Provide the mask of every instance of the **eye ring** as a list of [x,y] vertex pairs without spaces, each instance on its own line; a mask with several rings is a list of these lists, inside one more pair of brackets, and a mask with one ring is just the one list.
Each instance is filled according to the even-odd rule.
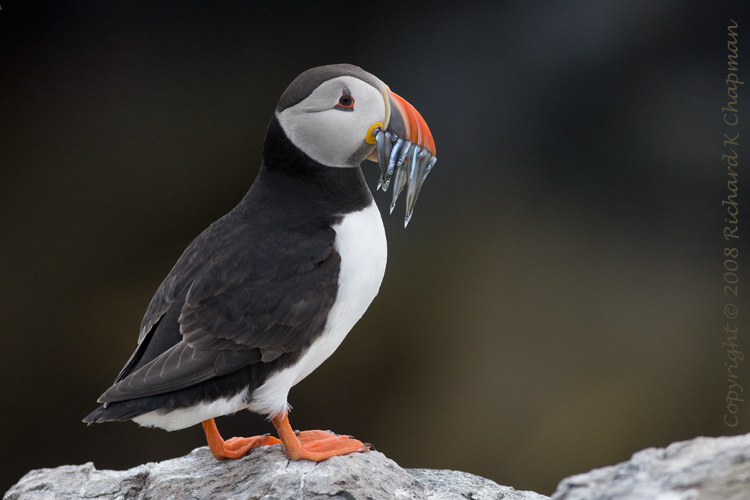
[[349,93],[344,92],[339,99],[337,105],[333,108],[345,111],[353,111],[355,102],[353,97]]

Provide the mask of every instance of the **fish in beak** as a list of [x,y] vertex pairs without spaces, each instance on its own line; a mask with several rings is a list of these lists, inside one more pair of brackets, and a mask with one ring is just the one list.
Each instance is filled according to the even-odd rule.
[[386,116],[383,126],[372,129],[372,139],[368,138],[368,142],[373,141],[377,148],[367,158],[378,163],[382,172],[377,187],[385,192],[393,182],[393,195],[390,211],[392,213],[398,197],[406,186],[406,211],[404,227],[409,223],[420,191],[425,179],[437,161],[435,144],[428,126],[418,111],[408,102],[384,85],[382,89],[386,111]]

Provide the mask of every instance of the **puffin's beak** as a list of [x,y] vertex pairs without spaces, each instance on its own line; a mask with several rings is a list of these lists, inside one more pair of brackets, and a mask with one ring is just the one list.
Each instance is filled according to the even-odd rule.
[[377,188],[386,192],[392,179],[394,183],[393,197],[390,209],[392,213],[399,195],[407,183],[405,227],[407,226],[411,218],[421,186],[437,160],[435,156],[436,150],[434,141],[428,126],[418,111],[409,103],[384,85],[382,90],[386,109],[384,129],[377,127],[373,132],[376,150],[367,158],[378,162],[381,169],[381,176]]

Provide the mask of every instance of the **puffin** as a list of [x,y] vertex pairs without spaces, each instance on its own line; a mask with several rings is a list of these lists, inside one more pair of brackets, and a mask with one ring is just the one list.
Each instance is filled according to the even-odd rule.
[[[259,173],[240,203],[191,241],[156,291],[141,322],[137,346],[113,383],[97,401],[101,405],[82,420],[87,424],[131,420],[140,425],[174,431],[202,423],[210,450],[217,459],[239,459],[256,447],[281,443],[288,458],[321,461],[331,457],[369,450],[370,446],[352,437],[319,430],[295,432],[289,423],[289,390],[306,377],[335,351],[378,293],[385,272],[387,248],[383,222],[359,165],[366,159],[376,162],[381,170],[377,188],[385,191],[393,185],[392,212],[399,194],[406,188],[406,226],[411,218],[421,186],[436,161],[434,140],[427,124],[416,109],[375,76],[352,64],[336,64],[312,68],[297,76],[283,93],[266,130]],[[245,409],[267,417],[276,429],[278,438],[269,435],[223,439],[213,419]]]

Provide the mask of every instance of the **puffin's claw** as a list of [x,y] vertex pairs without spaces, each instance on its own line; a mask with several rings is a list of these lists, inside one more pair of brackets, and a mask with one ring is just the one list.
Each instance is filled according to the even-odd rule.
[[214,457],[220,460],[227,459],[237,459],[241,458],[254,448],[260,446],[266,446],[280,443],[280,440],[267,434],[260,436],[246,437],[234,437],[224,441],[219,433],[213,418],[202,422],[210,450]]
[[337,435],[327,431],[316,430],[304,431],[296,435],[292,430],[286,412],[272,417],[272,423],[276,428],[286,454],[290,459],[305,459],[313,461],[321,461],[334,456],[346,455],[351,453],[367,451],[369,448],[360,441],[346,436]]

